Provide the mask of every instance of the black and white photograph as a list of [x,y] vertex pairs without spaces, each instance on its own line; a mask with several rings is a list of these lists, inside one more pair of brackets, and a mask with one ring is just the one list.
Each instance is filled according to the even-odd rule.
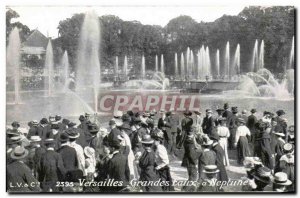
[[6,139],[6,194],[45,193],[66,193],[100,193],[137,194],[154,193],[179,194],[186,193],[195,194],[270,193],[275,194],[284,193],[295,194],[297,186],[295,173],[296,133],[296,9],[294,5],[277,6],[253,5],[233,6],[227,5],[204,6],[176,5],[171,3],[163,5],[124,5],[5,5],[6,23],[5,53],[6,77],[5,81],[6,101],[5,129]]

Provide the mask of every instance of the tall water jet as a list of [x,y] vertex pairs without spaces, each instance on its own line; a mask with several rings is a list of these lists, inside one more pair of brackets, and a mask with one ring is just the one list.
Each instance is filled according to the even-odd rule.
[[179,76],[178,75],[178,64],[177,53],[175,53],[174,55],[175,61],[174,59],[175,63],[175,77]]
[[259,61],[258,56],[258,41],[256,38],[253,50],[252,59],[251,65],[250,72],[254,72],[258,70],[258,59]]
[[206,76],[210,76],[211,74],[211,64],[210,57],[209,48],[207,45],[205,52],[205,68],[206,72],[205,74]]
[[46,50],[46,54],[45,63],[44,67],[45,73],[47,76],[47,81],[45,77],[45,90],[47,90],[47,96],[51,96],[53,91],[53,87],[54,73],[53,69],[54,67],[53,52],[52,43],[51,45],[51,40],[49,40]]
[[198,77],[199,79],[203,79],[205,75],[206,71],[205,70],[206,54],[205,49],[203,44],[199,51],[198,64]]
[[115,75],[118,76],[119,72],[119,68],[118,64],[119,60],[118,62],[118,56],[116,56],[115,59]]
[[190,61],[190,66],[189,70],[190,74],[189,75],[191,79],[194,75],[193,76],[194,72],[194,67],[195,69],[194,62],[194,55],[192,49],[190,52],[190,59],[189,63]]
[[78,50],[76,78],[76,90],[78,91],[83,88],[84,89],[91,87],[93,91],[94,99],[94,108],[96,113],[98,109],[98,91],[101,80],[99,53],[100,35],[100,26],[98,17],[94,11],[89,11],[85,16],[83,24],[81,29],[79,41]]
[[68,55],[67,51],[65,51],[62,58],[61,64],[63,72],[64,88],[64,90],[67,90],[69,86],[69,76],[70,78],[69,63]]
[[158,72],[158,56],[156,54],[155,59],[155,72]]
[[183,53],[181,53],[180,62],[181,67],[181,71],[180,72],[182,73],[180,73],[183,79],[185,78],[185,66],[184,57]]
[[235,52],[233,65],[232,69],[231,74],[234,75],[240,74],[240,46],[241,45],[237,44],[236,50]]
[[187,77],[191,77],[189,76],[190,74],[190,49],[188,46],[186,53],[186,73]]
[[7,76],[10,76],[14,78],[14,103],[17,104],[20,102],[20,50],[21,48],[19,30],[17,27],[15,27],[10,34],[9,37],[7,49],[7,72]]
[[144,55],[142,55],[142,59],[141,68],[141,78],[144,79],[145,77],[145,59]]
[[216,75],[218,79],[220,75],[220,58],[219,49],[217,49],[216,54]]
[[127,78],[128,72],[128,62],[126,54],[124,58],[123,71],[126,78]]
[[230,78],[230,44],[228,40],[226,44],[225,58],[225,62],[224,67],[225,65],[224,70],[224,74],[229,80]]
[[288,69],[290,69],[294,68],[294,37],[293,35],[291,46],[291,48],[289,60],[289,64]]
[[161,70],[162,74],[166,75],[165,74],[165,70],[164,63],[164,57],[162,53],[161,58]]
[[263,69],[264,67],[264,40],[262,40],[261,43],[259,53],[259,65],[258,69]]

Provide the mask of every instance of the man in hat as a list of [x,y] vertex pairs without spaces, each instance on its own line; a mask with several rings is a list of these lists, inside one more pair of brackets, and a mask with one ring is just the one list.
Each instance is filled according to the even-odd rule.
[[51,132],[51,125],[48,124],[48,122],[47,118],[42,118],[40,121],[40,123],[38,127],[38,135],[41,137],[42,141],[41,140],[41,145],[44,146],[44,140],[46,139],[46,135],[50,132]]
[[215,119],[215,125],[218,126],[219,124],[219,120],[223,118],[224,118],[223,115],[223,114],[225,110],[221,108],[218,108],[216,111],[218,115],[217,116]]
[[255,125],[257,122],[257,118],[255,114],[256,114],[256,109],[251,109],[251,115],[249,115],[247,120],[246,125],[250,131],[251,135],[251,141],[250,141],[253,145],[254,141],[255,127]]
[[283,172],[278,172],[273,176],[275,177],[272,177],[273,186],[273,190],[276,192],[287,192],[286,188],[292,184],[292,181],[288,179],[287,174]]
[[113,119],[109,121],[109,125],[110,131],[107,137],[108,139],[109,144],[110,144],[116,139],[118,139],[118,136],[122,136],[120,129],[117,127],[117,123],[116,123],[115,119]]
[[213,132],[211,136],[210,135],[210,139],[214,141],[212,145],[212,152],[213,150],[216,154],[216,163],[217,167],[219,170],[220,171],[217,178],[218,178],[219,181],[228,181],[228,178],[226,169],[224,164],[225,158],[225,153],[223,149],[220,145],[219,143],[219,139],[220,139],[218,134],[216,133],[218,132]]
[[85,159],[84,154],[83,147],[77,143],[77,139],[79,138],[80,134],[79,135],[78,131],[74,130],[70,129],[72,130],[66,130],[66,132],[69,137],[69,146],[75,149],[78,163],[78,169],[82,170],[83,176],[86,176],[85,169]]
[[232,114],[228,120],[227,121],[227,125],[230,131],[230,138],[228,139],[229,145],[229,149],[233,149],[236,147],[234,147],[236,132],[238,125],[237,127],[238,111],[238,107],[232,107]]
[[230,104],[226,103],[224,105],[224,111],[222,116],[226,118],[228,121],[229,119],[232,115],[232,113],[229,109],[229,105]]
[[59,127],[59,131],[62,132],[63,132],[64,129],[65,131],[65,127],[63,123],[62,122],[62,117],[60,115],[56,115],[55,117],[55,121],[58,125]]
[[289,186],[288,190],[293,191],[294,191],[295,185],[294,187],[295,177],[295,168],[294,151],[294,147],[292,144],[288,143],[285,143],[283,147],[284,155],[280,158],[279,163],[279,170],[282,172],[286,173],[288,177],[288,179],[292,181],[294,183],[290,186]]
[[203,118],[202,126],[203,132],[203,133],[208,135],[209,136],[210,136],[215,126],[215,122],[213,117],[212,116],[212,110],[210,109],[206,109],[206,117]]
[[47,149],[46,148],[46,153],[42,156],[41,161],[41,170],[39,174],[42,182],[42,188],[44,192],[57,192],[59,191],[59,187],[57,186],[57,182],[59,181],[63,181],[64,178],[66,173],[66,170],[63,163],[62,156],[58,153],[54,151],[55,143],[53,139],[46,139],[44,142]]
[[177,145],[177,148],[181,148],[183,146],[185,139],[187,136],[189,132],[191,132],[193,124],[193,119],[191,118],[192,114],[192,112],[188,110],[187,110],[182,114],[184,114],[184,118],[181,121],[181,125],[182,131],[181,129],[181,134],[178,135],[181,136],[181,137]]
[[[34,177],[32,174],[30,169],[25,165],[24,160],[28,154],[28,150],[21,146],[16,146],[11,153],[11,158],[15,161],[6,166],[6,177],[7,191],[10,192],[40,192],[39,182]],[[21,186],[19,185],[22,184]]]
[[[66,130],[72,130],[76,131],[79,135],[79,136],[76,141],[76,142],[84,148],[87,144],[88,140],[92,137],[90,137],[91,135],[89,134],[88,136],[89,138],[86,137],[86,135],[81,128],[76,127],[77,124],[74,122],[70,121],[68,124],[68,129]],[[88,125],[90,124],[89,122]]]
[[277,123],[276,128],[275,126],[275,130],[278,132],[281,132],[285,134],[286,136],[287,134],[287,123],[286,119],[283,118],[284,114],[285,116],[285,111],[283,110],[279,110],[275,113],[277,114],[277,118],[276,116],[275,119]]
[[22,146],[22,140],[21,136],[16,133],[10,129],[7,130],[6,147],[6,155],[7,161],[6,159],[7,164],[10,164],[13,160],[10,156],[12,151],[13,151],[15,147],[20,146]]
[[280,159],[284,153],[283,147],[285,143],[286,143],[284,139],[285,137],[286,136],[282,133],[278,132],[274,132],[273,135],[274,135],[276,139],[275,150],[275,166],[274,171],[275,173],[280,171],[279,165]]
[[60,134],[60,139],[59,137],[60,143],[61,141],[60,147],[57,151],[62,157],[64,167],[65,167],[67,173],[78,168],[78,160],[77,156],[76,151],[75,149],[69,146],[69,137],[67,133],[65,132],[64,132]]
[[32,135],[33,136],[39,135],[38,134],[38,121],[37,120],[33,120],[32,122],[31,120],[31,125],[27,135],[27,138],[30,139]]
[[271,170],[269,168],[262,166],[263,167],[259,167],[253,174],[254,181],[256,185],[256,188],[251,190],[254,191],[258,191],[263,192],[261,191],[266,191],[266,186],[273,182],[272,181],[271,179],[272,177]]
[[91,137],[88,141],[88,146],[94,149],[95,151],[98,150],[98,140],[97,133],[99,132],[99,128],[95,123],[91,123],[88,125],[88,129],[91,135]]
[[171,112],[167,112],[165,113],[162,109],[160,112],[161,116],[158,121],[158,129],[162,130],[162,131],[164,134],[165,142],[164,144],[165,146],[168,150],[170,153],[171,145],[172,145],[171,143],[172,139],[171,134],[171,125],[170,120]]
[[14,121],[13,123],[12,121],[11,127],[12,125],[12,129],[14,129],[18,130],[19,126],[20,128],[20,123],[16,121]]
[[217,175],[219,172],[219,171],[216,165],[205,165],[203,171],[204,177],[201,179],[200,184],[198,188],[198,191],[203,192],[218,192],[222,191],[219,186],[216,185],[217,180],[218,182]]
[[211,149],[213,142],[208,136],[205,136],[204,138],[204,142],[202,143],[202,147],[203,149],[200,154],[198,160],[198,174],[199,176],[198,181],[200,181],[203,176],[203,171],[205,166],[208,165],[216,165],[216,153],[213,151]]

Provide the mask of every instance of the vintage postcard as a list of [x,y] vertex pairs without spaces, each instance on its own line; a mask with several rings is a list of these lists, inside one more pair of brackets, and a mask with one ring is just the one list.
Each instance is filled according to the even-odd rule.
[[6,5],[6,192],[11,193],[166,193],[269,193],[296,192],[295,155],[295,67],[295,8],[291,6],[174,6],[170,5],[160,6],[50,6]]

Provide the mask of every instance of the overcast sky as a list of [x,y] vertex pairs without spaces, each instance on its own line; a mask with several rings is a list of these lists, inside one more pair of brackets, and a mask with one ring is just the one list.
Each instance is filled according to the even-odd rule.
[[224,7],[215,7],[177,6],[170,7],[156,6],[149,7],[141,6],[137,7],[133,6],[127,7],[122,6],[90,7],[85,7],[71,6],[67,7],[51,6],[35,7],[25,6],[19,7],[15,6],[11,6],[11,8],[19,13],[20,17],[12,21],[18,21],[26,25],[31,29],[37,29],[47,36],[48,35],[53,38],[57,38],[57,28],[59,21],[71,17],[75,13],[84,13],[89,10],[95,10],[99,16],[111,14],[117,16],[123,20],[131,21],[134,20],[140,21],[142,24],[157,25],[165,26],[171,19],[181,15],[189,15],[198,22],[202,21],[207,22],[211,22],[224,15],[236,15],[243,10],[244,6]]

